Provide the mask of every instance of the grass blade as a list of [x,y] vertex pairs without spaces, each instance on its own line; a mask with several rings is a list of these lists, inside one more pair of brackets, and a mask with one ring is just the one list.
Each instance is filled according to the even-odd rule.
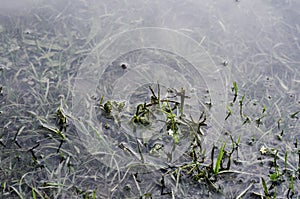
[[224,143],[219,152],[215,167],[214,172],[216,174],[218,174],[221,166],[222,159],[224,154],[224,150],[226,145],[226,143]]
[[238,93],[238,89],[237,84],[236,82],[233,82],[233,89],[232,89],[234,93],[234,96],[233,103],[236,101]]
[[267,185],[263,177],[261,177],[263,187],[265,195],[265,196],[269,196],[269,194],[268,190]]

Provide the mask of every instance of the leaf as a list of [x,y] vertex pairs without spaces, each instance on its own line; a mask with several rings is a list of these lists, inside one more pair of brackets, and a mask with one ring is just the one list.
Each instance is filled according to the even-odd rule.
[[234,97],[233,102],[235,102],[237,98],[238,90],[237,83],[235,82],[233,82],[233,87]]
[[174,133],[173,136],[174,143],[177,144],[179,143],[179,137],[178,133]]
[[36,189],[32,188],[32,193],[33,199],[34,199],[38,198],[36,196],[35,190]]
[[294,187],[294,176],[292,175],[290,179],[289,185],[289,189],[293,191],[291,192],[294,193],[295,192]]
[[54,133],[60,136],[61,139],[65,140],[66,138],[66,137],[60,130],[55,127],[45,124],[40,121],[41,127],[42,127],[53,133]]
[[219,172],[219,170],[221,166],[222,159],[224,154],[224,150],[226,145],[226,143],[224,143],[219,152],[215,167],[214,172],[216,174],[220,173]]
[[298,111],[294,113],[289,116],[294,119],[294,118],[298,119],[297,115],[300,111]]
[[263,187],[265,195],[265,196],[269,196],[269,194],[268,190],[267,185],[263,177],[261,177]]
[[233,82],[233,87],[234,95],[237,95],[238,91],[237,83],[235,82]]
[[228,111],[228,113],[225,119],[226,121],[232,113],[232,111],[228,105],[226,105],[226,107]]

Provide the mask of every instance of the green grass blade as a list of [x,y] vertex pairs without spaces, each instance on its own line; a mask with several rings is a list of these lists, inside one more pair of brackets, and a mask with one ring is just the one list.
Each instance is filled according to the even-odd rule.
[[218,174],[221,166],[222,159],[224,154],[224,150],[226,145],[226,143],[224,143],[219,152],[215,167],[214,172],[216,174]]
[[234,96],[233,103],[236,101],[238,93],[238,89],[237,84],[236,82],[233,82],[233,89],[232,89],[234,93]]
[[263,187],[265,195],[265,196],[269,196],[269,194],[268,190],[267,185],[263,177],[261,177]]
[[34,199],[38,198],[36,196],[35,190],[32,186],[32,195],[33,199]]

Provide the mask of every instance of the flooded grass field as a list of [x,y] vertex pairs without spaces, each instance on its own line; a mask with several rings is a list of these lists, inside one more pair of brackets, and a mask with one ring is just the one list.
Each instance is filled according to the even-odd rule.
[[197,198],[300,198],[300,180],[300,41],[300,4],[296,0],[276,1],[243,0],[237,1],[174,0],[162,1],[135,1],[70,0],[60,1],[52,0],[22,1],[14,0],[9,3],[1,2],[0,15],[0,149],[0,198]]

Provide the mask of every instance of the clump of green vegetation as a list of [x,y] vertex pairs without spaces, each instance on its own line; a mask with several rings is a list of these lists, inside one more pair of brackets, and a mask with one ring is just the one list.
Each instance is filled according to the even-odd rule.
[[[165,191],[167,188],[164,179],[169,177],[177,179],[176,180],[177,185],[183,176],[188,177],[197,182],[207,182],[212,189],[219,192],[220,190],[215,183],[220,175],[225,171],[229,171],[233,157],[231,156],[235,153],[238,153],[238,150],[240,141],[240,137],[235,141],[232,136],[230,136],[232,143],[232,149],[228,152],[225,148],[227,143],[223,143],[219,149],[217,157],[215,157],[215,151],[218,149],[215,145],[212,149],[210,159],[205,156],[205,150],[202,145],[201,138],[204,134],[201,129],[206,126],[206,115],[204,111],[201,113],[198,121],[194,121],[192,117],[189,118],[184,112],[184,99],[187,98],[183,88],[180,93],[173,88],[167,90],[173,90],[177,97],[179,97],[179,101],[174,100],[169,97],[161,98],[160,87],[158,83],[158,93],[156,94],[150,86],[149,88],[151,92],[150,101],[138,104],[135,110],[132,114],[130,121],[132,124],[136,125],[136,128],[143,127],[147,127],[150,125],[155,125],[155,114],[163,114],[165,119],[165,136],[172,136],[174,144],[180,144],[182,135],[188,133],[192,135],[193,140],[190,144],[190,151],[187,151],[188,156],[186,157],[188,161],[183,164],[173,165],[172,169],[164,168],[161,181],[162,193],[171,194]],[[143,156],[142,151],[143,143],[137,142],[137,150],[140,155],[140,159],[143,163],[145,159]],[[150,150],[150,154],[154,153],[153,150],[161,150],[163,146],[161,145],[156,145]],[[109,111],[103,110],[105,114]],[[126,150],[131,150],[127,147],[125,147]],[[116,102],[106,101],[112,103],[118,103]],[[111,113],[112,108],[108,113]],[[226,166],[223,165],[227,162]]]
[[[176,89],[167,89],[174,91],[174,95],[161,99],[160,89],[160,85],[158,83],[157,88],[158,92],[156,95],[151,86],[149,88],[151,92],[150,102],[146,102],[137,105],[136,110],[132,117],[131,122],[132,122],[138,125],[147,126],[152,124],[156,122],[156,114],[163,114],[165,119],[166,131],[167,134],[173,137],[174,144],[178,144],[180,141],[180,137],[185,133],[190,133],[204,135],[201,131],[201,127],[206,126],[206,119],[204,111],[197,122],[194,121],[192,117],[188,117],[184,114],[185,98],[190,98],[185,95],[185,91],[183,87],[179,93]],[[175,98],[173,97],[179,98],[179,101],[175,101],[170,98]]]

